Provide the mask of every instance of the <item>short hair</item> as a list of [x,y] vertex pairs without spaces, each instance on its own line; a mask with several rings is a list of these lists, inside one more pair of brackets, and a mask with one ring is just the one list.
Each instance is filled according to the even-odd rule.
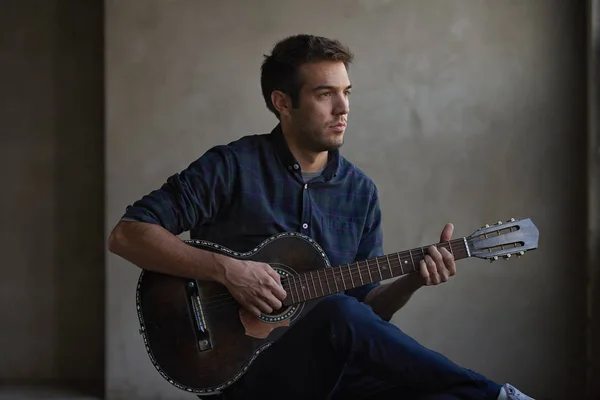
[[280,117],[271,100],[271,93],[276,90],[282,91],[291,97],[293,107],[298,107],[300,90],[303,84],[298,73],[299,67],[307,63],[326,61],[336,61],[343,62],[347,70],[355,57],[348,47],[335,40],[324,37],[305,34],[300,34],[288,37],[276,43],[270,55],[265,55],[261,68],[261,89],[267,107],[279,119]]

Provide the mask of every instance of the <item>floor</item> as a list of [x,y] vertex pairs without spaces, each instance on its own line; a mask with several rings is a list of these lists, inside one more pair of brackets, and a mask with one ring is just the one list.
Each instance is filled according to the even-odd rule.
[[45,387],[34,388],[26,387],[0,387],[0,400],[27,400],[31,399],[40,400],[100,400],[100,398],[86,396],[74,391]]

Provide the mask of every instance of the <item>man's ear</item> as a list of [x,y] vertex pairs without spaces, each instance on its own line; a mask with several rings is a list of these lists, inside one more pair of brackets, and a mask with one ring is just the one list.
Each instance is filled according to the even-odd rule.
[[276,90],[271,93],[271,100],[273,105],[280,115],[285,116],[289,116],[292,106],[291,98],[286,94],[280,91]]

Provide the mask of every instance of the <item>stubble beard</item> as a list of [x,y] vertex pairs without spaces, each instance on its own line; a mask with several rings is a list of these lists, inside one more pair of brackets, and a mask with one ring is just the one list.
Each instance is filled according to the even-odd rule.
[[343,134],[329,136],[326,132],[326,128],[314,128],[309,130],[308,129],[301,132],[300,137],[303,147],[316,153],[333,151],[342,147],[344,143],[344,139]]

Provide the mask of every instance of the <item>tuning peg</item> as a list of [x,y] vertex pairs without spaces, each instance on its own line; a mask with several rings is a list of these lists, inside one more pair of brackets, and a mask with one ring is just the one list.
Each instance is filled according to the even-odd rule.
[[490,263],[494,261],[498,260],[498,256],[494,256],[490,259]]
[[484,224],[486,225],[482,228],[488,228],[491,226],[488,224]]
[[511,256],[511,254],[506,254],[504,257],[505,259],[509,259]]
[[521,258],[525,253],[524,251],[520,251],[517,256],[519,258]]
[[511,222],[515,222],[516,221],[515,218],[511,218],[510,221]]
[[497,224],[497,225],[501,225],[502,223],[502,221],[498,221]]

